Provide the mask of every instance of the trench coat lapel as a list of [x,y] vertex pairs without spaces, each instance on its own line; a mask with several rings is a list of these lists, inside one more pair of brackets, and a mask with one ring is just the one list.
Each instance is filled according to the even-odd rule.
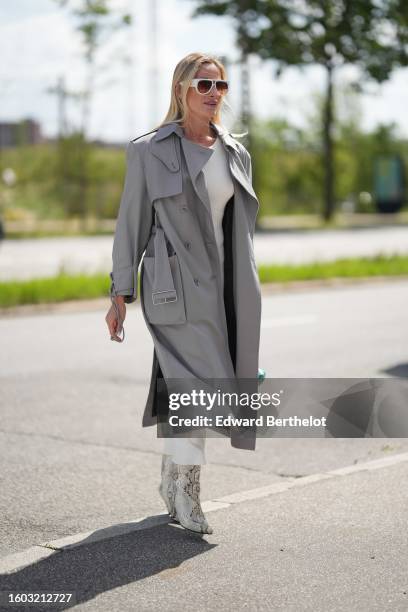
[[241,160],[239,147],[234,139],[230,135],[226,129],[212,122],[210,122],[220,137],[229,154],[228,156],[230,171],[234,177],[251,197],[257,199],[256,195],[251,182],[248,178],[243,164]]

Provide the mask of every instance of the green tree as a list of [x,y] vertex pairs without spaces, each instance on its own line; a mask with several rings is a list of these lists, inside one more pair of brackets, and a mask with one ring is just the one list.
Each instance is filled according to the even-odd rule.
[[325,101],[322,116],[322,159],[324,167],[324,205],[323,216],[327,221],[331,218],[335,208],[334,187],[335,183],[333,129],[334,120],[333,83],[335,71],[347,64],[355,64],[360,70],[360,78],[354,85],[357,90],[363,91],[363,82],[372,81],[380,83],[388,80],[394,68],[408,66],[408,3],[403,0],[192,0],[198,5],[194,12],[193,17],[209,14],[232,17],[235,26],[238,45],[244,55],[254,53],[264,60],[276,60],[276,77],[288,66],[304,66],[319,64],[326,72]]

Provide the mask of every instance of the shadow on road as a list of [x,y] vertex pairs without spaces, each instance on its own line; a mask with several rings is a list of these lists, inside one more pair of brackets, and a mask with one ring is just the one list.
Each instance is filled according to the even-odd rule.
[[385,374],[396,377],[403,378],[408,378],[408,363],[401,363],[392,367],[382,370]]
[[93,599],[100,594],[161,573],[164,580],[187,571],[182,566],[183,562],[198,555],[206,553],[216,546],[207,542],[202,535],[185,530],[174,522],[163,522],[168,519],[162,515],[156,515],[137,523],[137,529],[124,534],[109,536],[122,528],[131,527],[132,523],[117,525],[93,532],[91,536],[74,545],[63,547],[47,558],[23,568],[12,574],[0,575],[0,591],[71,593],[75,594],[70,602],[43,606],[0,607],[1,610],[64,610]]

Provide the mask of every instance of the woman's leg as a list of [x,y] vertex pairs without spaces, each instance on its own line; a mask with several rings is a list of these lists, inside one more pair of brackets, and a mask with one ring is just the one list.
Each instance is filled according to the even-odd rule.
[[163,454],[170,455],[173,462],[177,464],[186,465],[199,465],[206,464],[205,445],[205,438],[180,438],[170,437],[168,438],[164,438],[163,450]]

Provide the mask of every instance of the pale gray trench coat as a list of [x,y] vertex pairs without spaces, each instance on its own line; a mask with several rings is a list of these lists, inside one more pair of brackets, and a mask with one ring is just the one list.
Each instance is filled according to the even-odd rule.
[[[157,407],[160,400],[156,387],[158,377],[179,379],[192,377],[257,379],[261,312],[261,291],[253,252],[253,234],[259,203],[252,186],[251,158],[246,148],[219,125],[212,123],[227,153],[235,194],[228,203],[224,213],[225,293],[221,288],[220,268],[209,199],[202,169],[214,151],[187,139],[181,126],[174,121],[131,141],[127,147],[127,171],[117,219],[113,246],[110,296],[124,295],[126,304],[137,300],[137,280],[138,268],[143,256],[141,271],[141,300],[143,315],[154,343],[153,362],[149,392],[144,411],[143,426],[157,424]],[[233,427],[229,435],[233,446],[250,450],[255,449],[255,435],[242,437]]]

